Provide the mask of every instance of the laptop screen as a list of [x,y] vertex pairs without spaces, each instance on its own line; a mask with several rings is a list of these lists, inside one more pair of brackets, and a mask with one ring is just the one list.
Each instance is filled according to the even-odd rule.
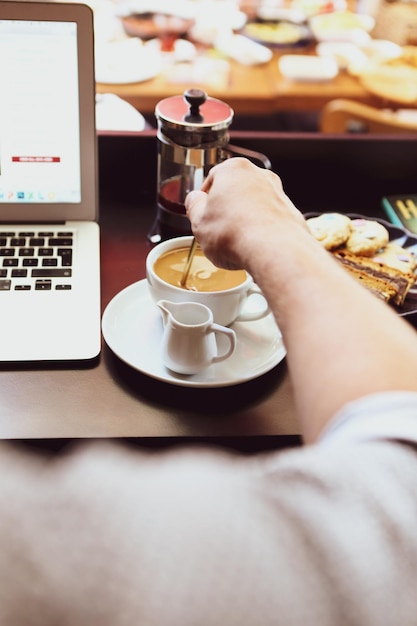
[[73,3],[4,2],[0,0],[0,83],[2,87],[0,101],[0,221],[56,221],[97,219],[97,182],[93,22],[91,9],[85,5]]
[[8,61],[0,63],[0,83],[3,87],[0,103],[0,202],[81,202],[78,90],[77,23],[71,22],[0,20],[0,59]]

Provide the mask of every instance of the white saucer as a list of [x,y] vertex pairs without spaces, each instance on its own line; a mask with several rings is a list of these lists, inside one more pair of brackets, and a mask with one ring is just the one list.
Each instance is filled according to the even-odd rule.
[[[112,351],[123,361],[135,369],[153,378],[176,385],[191,387],[220,387],[229,386],[244,382],[260,376],[272,369],[286,357],[286,350],[283,344],[281,334],[271,314],[261,320],[250,322],[241,322],[231,325],[237,336],[237,345],[234,353],[228,360],[212,365],[198,374],[187,376],[173,373],[163,365],[160,355],[160,348],[163,330],[162,318],[151,297],[146,278],[129,286],[117,294],[106,307],[102,320],[102,330],[105,341]],[[220,335],[219,342],[223,339]]]

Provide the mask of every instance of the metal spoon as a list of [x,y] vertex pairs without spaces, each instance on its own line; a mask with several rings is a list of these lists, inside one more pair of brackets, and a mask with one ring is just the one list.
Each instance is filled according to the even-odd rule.
[[190,246],[190,247],[187,259],[182,276],[180,281],[180,285],[183,287],[185,286],[189,273],[194,255],[197,245],[197,241],[194,237]]

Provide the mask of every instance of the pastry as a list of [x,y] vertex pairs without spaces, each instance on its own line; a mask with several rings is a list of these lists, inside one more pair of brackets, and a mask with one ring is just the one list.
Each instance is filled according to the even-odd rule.
[[305,221],[311,233],[323,246],[326,250],[332,250],[340,246],[346,242],[351,232],[351,221],[349,217],[339,213],[324,213],[319,216],[310,218]]
[[344,250],[337,250],[333,252],[334,257],[360,282],[365,286],[387,302],[391,302],[398,306],[402,305],[407,294],[416,281],[416,275],[412,272],[406,273],[396,268],[375,261],[366,257],[361,257]]
[[364,219],[352,219],[350,223],[351,232],[345,244],[346,250],[356,255],[363,256],[372,257],[382,248],[386,246],[389,240],[389,234],[387,229],[377,221]]
[[379,250],[376,255],[372,257],[372,260],[397,269],[405,273],[413,272],[417,266],[417,262],[415,254],[411,251],[407,250],[396,244],[392,243],[388,243],[385,247]]

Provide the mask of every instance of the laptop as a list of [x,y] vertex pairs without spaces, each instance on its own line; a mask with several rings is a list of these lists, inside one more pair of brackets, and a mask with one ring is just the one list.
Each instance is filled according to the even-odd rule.
[[93,360],[100,352],[100,257],[97,186],[93,17],[90,8],[82,4],[0,1],[0,362],[55,361]]

